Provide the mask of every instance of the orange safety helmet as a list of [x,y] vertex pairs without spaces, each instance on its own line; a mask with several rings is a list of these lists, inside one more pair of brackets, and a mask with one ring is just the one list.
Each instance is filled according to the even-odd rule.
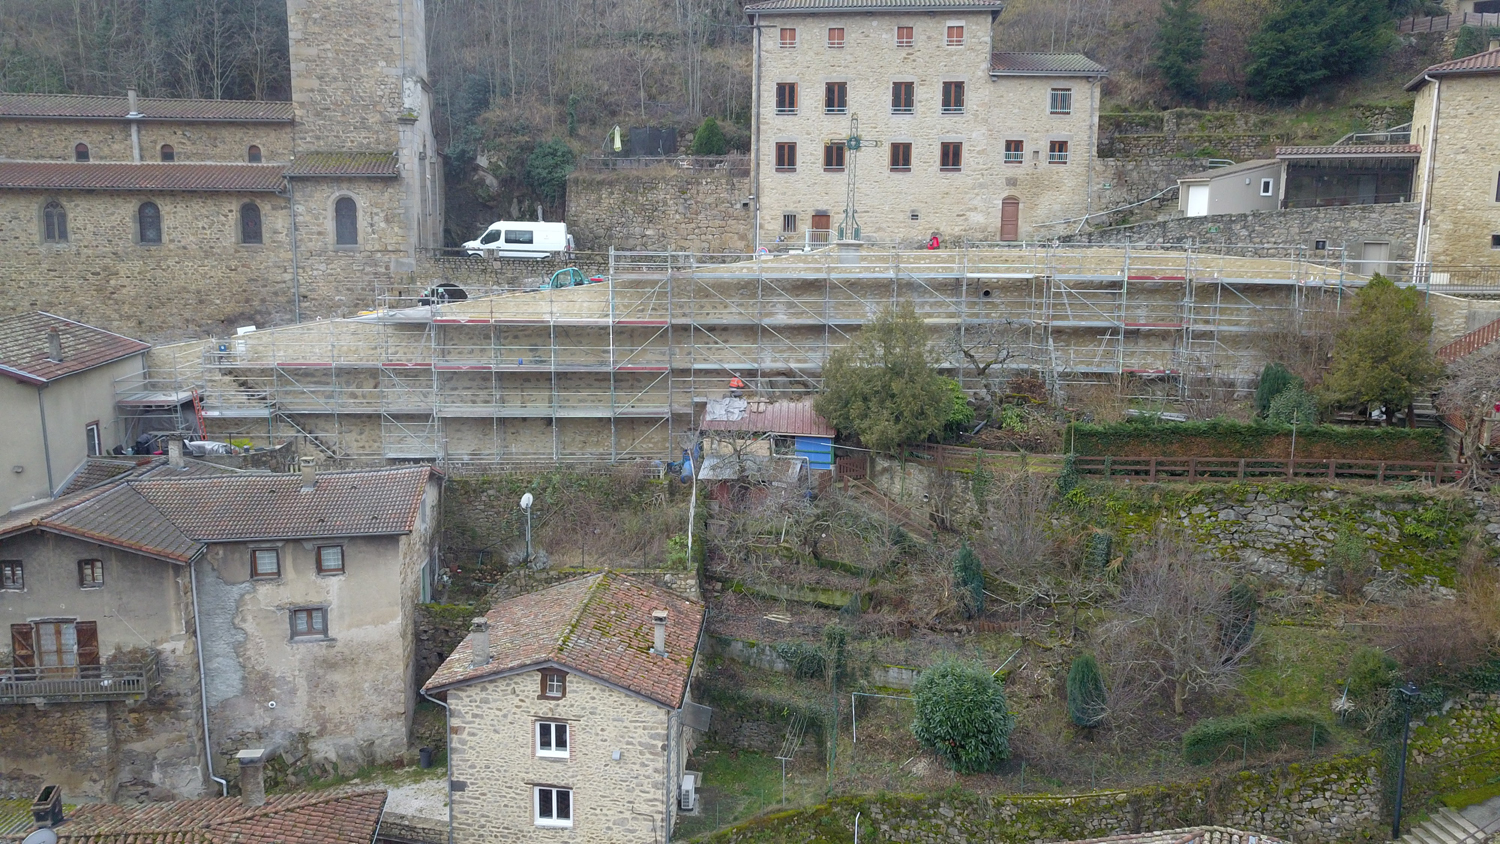
[[745,382],[739,377],[734,377],[730,379],[729,384],[730,388],[735,389],[744,389],[746,386]]

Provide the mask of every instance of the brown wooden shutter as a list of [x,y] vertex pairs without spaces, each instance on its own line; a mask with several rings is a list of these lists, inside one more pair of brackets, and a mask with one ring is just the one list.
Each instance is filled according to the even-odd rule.
[[80,621],[75,623],[75,629],[77,648],[77,664],[80,668],[80,674],[84,676],[98,676],[98,667],[100,663],[100,652],[97,627],[97,621]]
[[19,675],[23,675],[28,678],[33,675],[36,665],[33,632],[33,624],[11,624],[11,638],[12,660],[13,670]]

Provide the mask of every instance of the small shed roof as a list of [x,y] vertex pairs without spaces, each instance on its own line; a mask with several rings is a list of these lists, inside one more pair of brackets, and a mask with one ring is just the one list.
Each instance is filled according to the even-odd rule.
[[1322,146],[1283,146],[1276,149],[1277,159],[1353,159],[1376,158],[1418,158],[1422,149],[1416,144],[1345,144]]
[[991,55],[989,72],[993,76],[1018,75],[1041,76],[1105,76],[1108,72],[1106,67],[1082,54],[1074,53],[1028,52],[996,52]]
[[1210,181],[1228,175],[1256,170],[1269,166],[1280,165],[1276,159],[1256,159],[1223,167],[1206,170],[1179,178],[1178,182],[1203,181]]
[[718,409],[724,407],[711,402],[705,409],[700,425],[701,430],[730,431],[800,436],[834,437],[837,432],[816,411],[812,400],[770,402],[751,398],[745,401],[742,413],[732,408]]

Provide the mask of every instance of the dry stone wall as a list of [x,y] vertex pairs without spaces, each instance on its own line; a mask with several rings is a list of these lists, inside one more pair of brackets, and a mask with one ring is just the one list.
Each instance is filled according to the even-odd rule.
[[579,249],[603,253],[610,249],[656,251],[670,250],[748,253],[753,247],[753,213],[746,202],[750,192],[749,178],[728,169],[720,172],[663,166],[649,169],[605,172],[574,171],[567,183],[567,223]]

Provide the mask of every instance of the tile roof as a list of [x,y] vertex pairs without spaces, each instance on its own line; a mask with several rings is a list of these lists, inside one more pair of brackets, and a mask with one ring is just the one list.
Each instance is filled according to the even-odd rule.
[[[239,798],[210,798],[138,805],[108,804],[82,804],[66,814],[67,820],[56,828],[60,844],[370,844],[377,834],[387,795],[383,789],[352,792],[311,792],[269,796],[262,807],[245,807]],[[29,830],[0,834],[0,842],[20,842]]]
[[748,14],[772,12],[795,13],[843,12],[974,11],[1002,11],[1007,0],[902,0],[762,0],[746,4],[744,11]]
[[1022,52],[996,52],[991,55],[989,71],[991,75],[1098,76],[1106,75],[1108,71],[1106,67],[1082,54],[1069,53]]
[[811,399],[801,401],[759,402],[751,399],[742,418],[736,420],[703,418],[700,423],[700,429],[825,437],[833,437],[837,433],[816,411]]
[[[145,120],[260,122],[290,122],[294,119],[292,102],[147,98],[137,98],[137,110]],[[130,111],[128,98],[123,96],[0,93],[0,118],[124,119]]]
[[[26,383],[41,384],[107,364],[149,350],[150,344],[44,312],[31,312],[0,318],[0,373]],[[56,328],[61,342],[62,361],[49,360],[49,330]]]
[[[671,708],[679,708],[684,698],[705,612],[704,606],[668,591],[617,572],[605,571],[565,582],[499,603],[488,613],[491,662],[477,668],[472,666],[472,640],[466,637],[423,688],[430,692],[531,668],[553,664],[618,686]],[[654,639],[652,610],[668,609],[667,657],[650,654]]]
[[46,190],[150,190],[275,192],[284,188],[284,165],[261,164],[54,162],[13,162],[0,162],[0,188]]
[[1327,158],[1405,157],[1419,157],[1421,151],[1420,146],[1415,144],[1347,144],[1323,146],[1289,146],[1276,148],[1277,158],[1296,157]]
[[142,477],[155,471],[165,477],[190,477],[204,475],[223,475],[238,474],[246,471],[189,457],[184,457],[184,468],[176,470],[169,469],[168,457],[159,455],[141,456],[121,455],[121,456],[85,458],[53,496],[57,498],[86,490],[129,473],[134,477]]
[[1500,73],[1500,49],[1490,50],[1466,57],[1445,62],[1429,67],[1421,74],[1414,78],[1405,85],[1405,91],[1415,91],[1424,84],[1428,76],[1437,77],[1459,75],[1487,74]]
[[382,151],[361,152],[306,152],[298,154],[286,171],[287,177],[318,177],[333,176],[386,177],[393,178],[399,176],[397,156],[394,152]]

